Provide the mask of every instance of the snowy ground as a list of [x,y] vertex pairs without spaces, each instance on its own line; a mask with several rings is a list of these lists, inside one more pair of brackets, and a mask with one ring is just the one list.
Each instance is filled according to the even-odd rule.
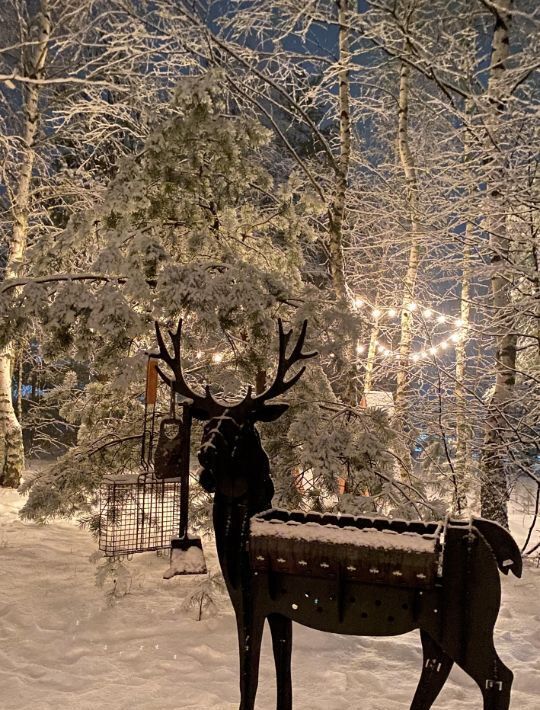
[[[179,607],[196,578],[161,579],[168,562],[154,554],[139,555],[130,564],[132,579],[131,593],[111,606],[94,581],[96,565],[88,560],[96,546],[89,534],[65,520],[44,527],[21,522],[16,514],[23,500],[14,491],[0,490],[0,709],[5,710],[221,710],[238,708],[236,640],[234,618],[224,601],[220,615],[201,622],[193,621]],[[335,710],[359,706],[375,710],[403,710],[409,707],[420,671],[421,659],[417,633],[386,639],[332,635],[294,626],[293,676],[296,710]],[[529,563],[521,580],[503,577],[503,605],[496,631],[496,644],[503,660],[515,673],[512,710],[537,710],[540,705],[540,569]],[[448,710],[481,708],[480,691],[462,671],[454,669],[434,708]],[[275,708],[274,678],[269,640],[265,637],[257,709],[267,710]],[[529,518],[522,514],[513,514],[513,533],[521,541]]]

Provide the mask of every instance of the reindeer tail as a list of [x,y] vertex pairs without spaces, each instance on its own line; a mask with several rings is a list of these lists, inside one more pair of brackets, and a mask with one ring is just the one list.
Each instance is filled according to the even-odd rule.
[[514,539],[506,529],[497,523],[486,519],[473,517],[472,524],[486,540],[496,558],[500,571],[507,575],[510,569],[514,575],[519,578],[522,574],[522,562],[521,553]]

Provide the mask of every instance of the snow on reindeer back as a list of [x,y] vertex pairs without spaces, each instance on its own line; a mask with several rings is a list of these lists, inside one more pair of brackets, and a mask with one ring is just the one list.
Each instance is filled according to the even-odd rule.
[[[249,546],[250,564],[258,572],[286,573],[304,577],[345,578],[357,582],[401,587],[430,588],[435,584],[439,554],[439,527],[435,525],[425,532],[414,530],[399,531],[373,525],[361,526],[368,521],[364,519],[358,521],[339,518],[339,525],[329,521],[282,519],[288,512],[276,510],[266,512],[266,519],[255,517],[250,520],[251,530]],[[388,521],[389,528],[396,521]],[[294,511],[290,516],[299,517]],[[377,524],[386,522],[378,519]]]
[[272,537],[294,541],[327,543],[338,545],[350,545],[377,549],[396,550],[403,552],[412,552],[435,553],[437,540],[435,536],[409,532],[398,533],[392,530],[378,530],[374,528],[339,527],[332,524],[322,524],[314,522],[281,521],[277,519],[263,520],[252,518],[250,522],[251,537]]

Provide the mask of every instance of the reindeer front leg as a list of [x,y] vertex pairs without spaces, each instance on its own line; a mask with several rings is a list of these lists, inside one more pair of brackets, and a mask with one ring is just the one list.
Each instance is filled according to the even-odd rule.
[[241,603],[235,610],[237,625],[239,649],[240,673],[240,684],[241,700],[239,710],[254,710],[255,700],[258,684],[260,655],[265,616],[254,613],[251,603],[247,607]]
[[276,670],[277,692],[277,710],[292,710],[292,690],[291,667],[292,641],[292,621],[288,618],[279,614],[269,614],[268,620],[272,636],[273,650]]

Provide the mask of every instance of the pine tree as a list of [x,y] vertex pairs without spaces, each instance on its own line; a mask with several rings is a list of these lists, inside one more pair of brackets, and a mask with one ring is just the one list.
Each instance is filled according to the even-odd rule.
[[[75,359],[88,361],[94,374],[91,383],[61,410],[79,430],[78,443],[46,475],[30,483],[30,497],[23,514],[39,519],[91,509],[95,489],[103,474],[136,469],[143,412],[141,399],[144,350],[153,348],[153,320],[173,325],[181,314],[185,321],[185,367],[199,384],[209,378],[214,392],[224,398],[235,398],[248,381],[254,382],[273,367],[272,342],[277,315],[294,322],[313,314],[312,329],[328,328],[332,316],[313,310],[314,287],[303,280],[303,246],[314,239],[311,226],[313,195],[296,191],[294,175],[279,182],[270,169],[275,155],[269,132],[256,122],[236,113],[234,101],[222,99],[222,75],[218,72],[182,80],[176,93],[171,118],[159,123],[137,155],[124,161],[98,207],[73,218],[49,254],[47,245],[41,241],[41,265],[54,258],[56,267],[68,269],[83,245],[89,257],[85,273],[50,287],[44,283],[34,304],[49,335],[47,347],[50,355],[68,351]],[[344,455],[330,436],[325,444],[320,439],[330,417],[316,404],[323,399],[339,405],[321,369],[314,367],[304,390],[293,393],[291,412],[280,431],[266,433],[265,438],[273,455],[280,502],[295,496],[292,471],[317,456],[321,459],[313,475],[318,485],[326,478],[325,491],[335,493],[335,468]],[[364,434],[349,427],[347,442]]]

